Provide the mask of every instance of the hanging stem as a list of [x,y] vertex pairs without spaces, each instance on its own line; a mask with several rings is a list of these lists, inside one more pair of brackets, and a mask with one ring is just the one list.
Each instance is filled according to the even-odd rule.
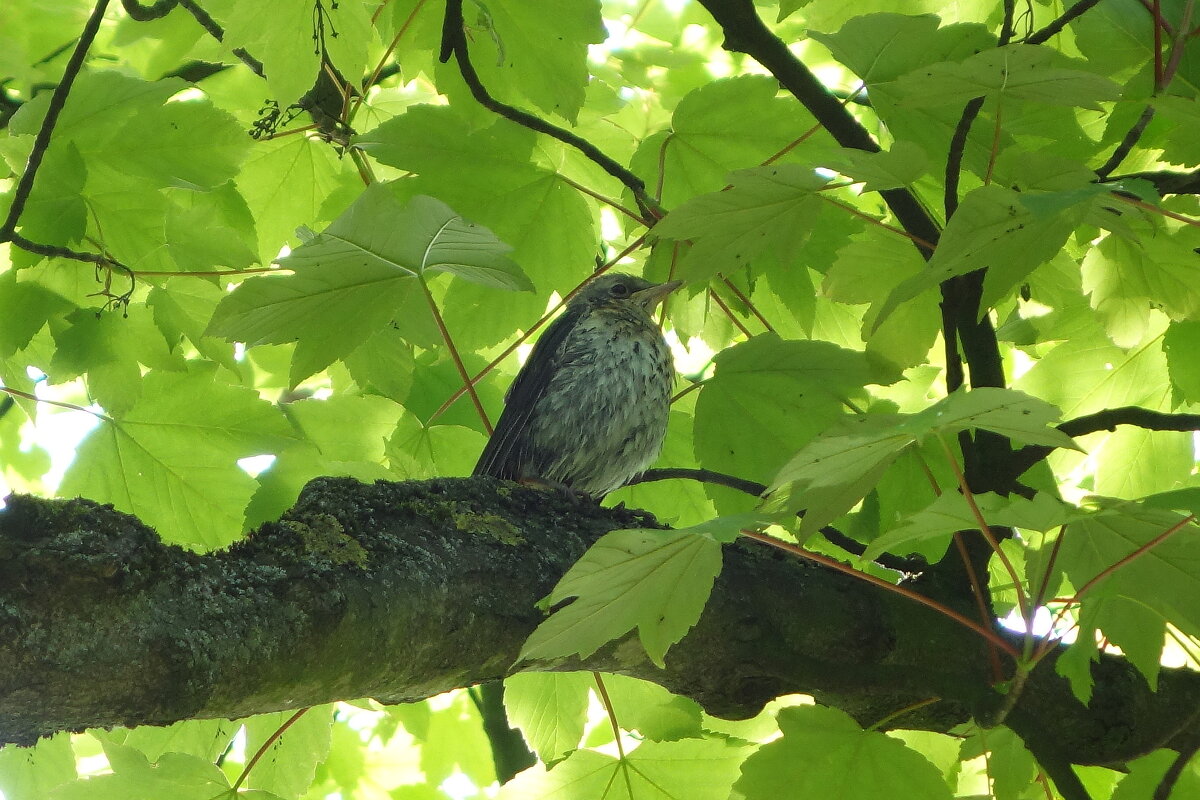
[[593,670],[592,674],[596,683],[598,694],[605,709],[613,731],[614,739],[618,752],[623,775],[625,779],[630,799],[635,796],[633,790],[631,780],[629,776],[619,726],[613,706],[602,677],[599,672]]
[[709,289],[709,295],[727,316],[731,322],[747,339],[752,338],[750,331],[738,320],[733,312],[714,290]]
[[722,276],[722,279],[726,285],[734,294],[760,322],[768,332],[775,333],[775,329],[769,322],[760,312],[749,299],[729,278]]
[[[1160,534],[1098,573],[1084,584],[1067,602],[1057,615],[1051,627],[1053,631],[1061,622],[1070,608],[1078,604],[1083,596],[1103,580],[1109,577],[1116,571],[1142,556],[1196,519],[1195,514],[1190,514]],[[1056,639],[1048,638],[1035,656],[1035,660],[1039,660],[1045,656],[1056,643]]]
[[931,609],[951,619],[981,636],[1016,660],[1020,655],[1014,647],[995,632],[930,598],[911,590],[857,570],[833,559],[798,546],[755,531],[742,530],[741,535],[806,559],[826,566],[910,599]]
[[647,227],[651,227],[651,223],[636,213],[624,207],[620,203],[597,192],[557,172],[557,177],[565,183],[579,191],[587,195],[592,197],[601,203],[607,205],[638,223]]
[[265,753],[283,733],[311,708],[302,708],[296,712],[277,729],[263,744],[249,761],[230,790],[230,794],[236,796],[239,789],[246,779],[250,772]]
[[34,394],[13,388],[4,386],[0,386],[0,391],[16,397],[32,400],[36,402],[60,407],[71,410],[84,412],[92,415],[103,421],[112,421],[112,419],[105,415],[84,407],[66,402],[47,399],[38,397]]
[[446,345],[460,377],[464,383],[464,389],[469,394],[484,427],[489,436],[493,433],[493,427],[475,390],[474,384],[468,375],[464,365],[437,306],[426,284],[423,276],[417,276],[438,328]]
[[1006,570],[1014,584],[1019,612],[1029,628],[1032,624],[1028,600],[1017,571],[988,526],[976,502],[960,466],[946,442],[939,435],[938,439],[954,472],[960,488],[981,533]]

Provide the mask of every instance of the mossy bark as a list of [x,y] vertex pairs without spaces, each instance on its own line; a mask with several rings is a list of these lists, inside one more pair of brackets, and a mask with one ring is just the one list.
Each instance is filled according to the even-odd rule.
[[[165,724],[185,718],[228,718],[369,696],[388,703],[411,701],[509,674],[521,644],[543,617],[534,605],[593,541],[612,529],[659,526],[644,513],[575,504],[561,495],[482,478],[366,485],[332,477],[310,483],[293,509],[226,550],[200,555],[167,545],[134,518],[88,501],[9,497],[0,525],[0,741],[27,744],[56,731],[119,725]],[[945,730],[998,704],[984,647],[976,635],[911,600],[753,544],[726,545],[724,566],[700,622],[667,656],[665,670],[654,668],[634,641],[615,642],[587,660],[524,668],[609,670],[646,678],[692,698],[716,715],[747,716],[781,693],[810,693],[870,724],[920,699],[943,699],[894,721],[900,727]],[[1163,745],[1181,746],[1198,735],[1191,716],[1200,704],[1200,675],[1165,670],[1154,693],[1122,659],[1106,658],[1095,669],[1097,698],[1089,709],[1076,702],[1049,660],[1035,671],[1008,722],[1027,739],[1050,742],[1076,763],[1114,763]]]

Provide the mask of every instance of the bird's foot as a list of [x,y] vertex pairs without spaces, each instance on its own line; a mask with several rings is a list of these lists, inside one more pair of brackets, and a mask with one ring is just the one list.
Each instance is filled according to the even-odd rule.
[[578,491],[560,482],[540,477],[530,477],[521,477],[519,482],[523,485],[554,492],[573,504],[579,506],[599,503],[600,502],[585,492]]

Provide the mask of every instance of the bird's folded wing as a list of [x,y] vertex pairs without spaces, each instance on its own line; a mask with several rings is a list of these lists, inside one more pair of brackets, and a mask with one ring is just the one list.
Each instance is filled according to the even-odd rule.
[[522,477],[521,469],[528,457],[529,438],[528,428],[536,406],[546,391],[557,367],[562,346],[584,312],[581,308],[569,308],[553,321],[534,346],[529,358],[506,394],[504,410],[473,472],[474,475],[487,475],[514,480]]

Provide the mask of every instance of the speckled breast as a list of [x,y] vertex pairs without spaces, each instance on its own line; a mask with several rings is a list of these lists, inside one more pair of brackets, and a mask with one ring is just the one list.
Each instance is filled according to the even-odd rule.
[[601,309],[595,310],[579,322],[560,350],[558,367],[531,420],[532,448],[529,472],[597,497],[614,490],[649,466],[658,456],[666,430],[673,373],[669,348],[652,320],[638,309]]

